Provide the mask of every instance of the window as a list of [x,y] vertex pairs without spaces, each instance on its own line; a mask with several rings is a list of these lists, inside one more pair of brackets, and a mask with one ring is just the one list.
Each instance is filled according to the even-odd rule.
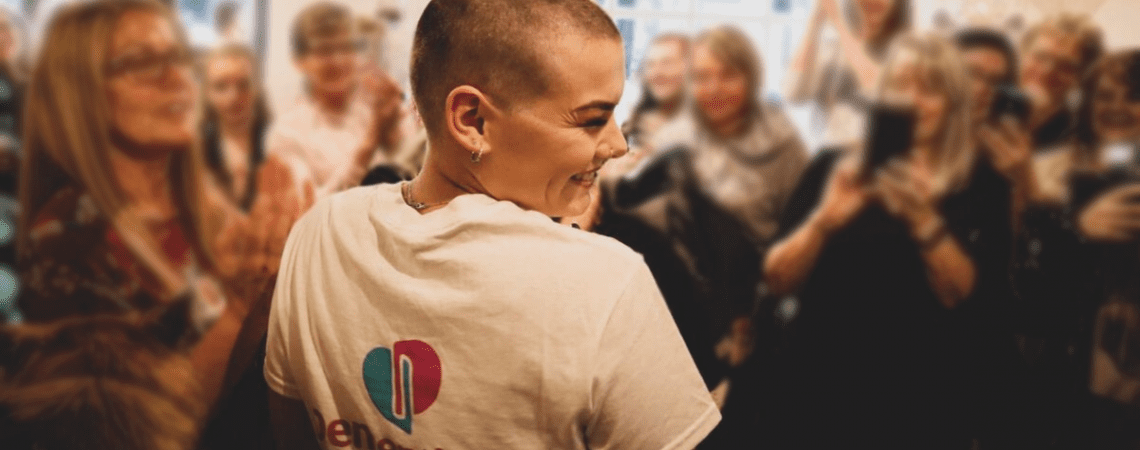
[[813,0],[597,0],[613,18],[623,36],[626,55],[627,82],[624,97],[616,112],[619,122],[624,121],[633,105],[641,95],[638,71],[648,45],[657,34],[664,32],[680,32],[694,36],[704,29],[726,23],[736,25],[751,36],[764,64],[764,96],[776,99],[785,69],[800,36],[795,30],[803,29]]

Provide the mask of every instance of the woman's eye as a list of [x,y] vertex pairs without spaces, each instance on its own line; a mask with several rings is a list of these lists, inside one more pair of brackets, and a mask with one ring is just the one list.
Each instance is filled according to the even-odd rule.
[[603,118],[598,118],[600,119],[595,119],[587,121],[580,126],[590,128],[596,128],[600,127],[605,126],[609,119]]

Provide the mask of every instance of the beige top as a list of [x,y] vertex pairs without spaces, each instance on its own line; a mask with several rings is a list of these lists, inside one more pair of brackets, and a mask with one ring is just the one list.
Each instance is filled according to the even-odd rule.
[[742,221],[760,242],[769,242],[777,234],[779,218],[808,161],[808,154],[792,123],[777,105],[767,104],[747,132],[741,136],[725,139],[714,136],[698,124],[696,118],[689,112],[683,113],[661,129],[655,138],[653,146],[659,152],[683,145],[694,152],[693,163],[697,178],[713,200]]

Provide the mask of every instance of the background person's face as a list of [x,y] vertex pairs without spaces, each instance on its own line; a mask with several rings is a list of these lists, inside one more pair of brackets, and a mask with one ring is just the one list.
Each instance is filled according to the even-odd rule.
[[737,121],[743,116],[747,99],[747,80],[745,74],[721,61],[706,45],[698,44],[693,51],[693,95],[701,112],[714,128]]
[[987,47],[975,47],[962,52],[963,59],[970,76],[971,88],[971,95],[973,102],[973,116],[975,121],[982,121],[987,119],[992,105],[996,89],[1008,76],[1011,69],[1008,65],[1003,53],[995,49]]
[[590,192],[599,169],[608,159],[623,155],[627,150],[625,141],[613,116],[613,108],[621,98],[625,77],[621,41],[574,36],[562,36],[549,43],[546,59],[552,88],[547,94],[530,101],[519,100],[513,109],[485,122],[484,134],[491,151],[476,170],[481,184],[495,198],[512,201],[524,207],[555,217],[580,215],[590,203]]
[[648,50],[645,62],[644,80],[649,89],[649,93],[657,102],[669,103],[676,102],[682,96],[685,79],[686,63],[681,44],[674,40],[667,40],[653,44]]
[[1068,93],[1078,86],[1080,73],[1080,49],[1076,40],[1057,35],[1053,33],[1043,32],[1032,41],[1024,50],[1021,58],[1023,62],[1020,73],[1021,84],[1027,93],[1048,105],[1054,106],[1060,104]]
[[916,115],[915,140],[916,145],[936,145],[944,130],[947,115],[948,101],[947,96],[927,83],[926,78],[917,64],[914,54],[903,54],[889,72],[883,95],[884,100],[896,105],[913,107]]
[[311,37],[308,43],[308,51],[298,59],[297,63],[314,94],[344,95],[352,91],[356,87],[358,60],[360,56],[360,47],[361,41],[347,30],[326,37]]
[[253,85],[253,68],[251,62],[245,57],[235,56],[222,56],[211,58],[206,67],[205,87],[208,105],[217,115],[221,122],[229,124],[243,124],[252,119],[255,92]]
[[127,12],[121,19],[112,37],[107,65],[109,69],[107,93],[111,110],[111,123],[117,132],[134,144],[143,148],[183,148],[192,141],[194,133],[194,108],[196,87],[192,77],[188,52],[178,39],[173,25],[160,15],[143,11]]
[[1113,77],[1102,77],[1098,82],[1092,98],[1092,118],[1093,130],[1101,142],[1108,143],[1140,139],[1140,102],[1130,100],[1128,86]]

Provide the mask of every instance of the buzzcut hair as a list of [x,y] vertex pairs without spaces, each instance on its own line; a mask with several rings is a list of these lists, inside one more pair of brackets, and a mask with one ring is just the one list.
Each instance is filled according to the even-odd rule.
[[328,1],[322,1],[307,7],[298,14],[294,21],[291,31],[290,39],[293,58],[300,58],[306,55],[310,49],[310,39],[331,36],[344,32],[355,34],[357,31],[355,19],[350,9],[346,5]]
[[1019,66],[1017,53],[1010,39],[1002,32],[989,28],[975,27],[961,30],[954,34],[954,41],[960,51],[967,51],[980,48],[996,51],[1002,55],[1007,64],[1006,75],[1001,81],[1005,84],[1012,84],[1016,82],[1017,70]]
[[418,22],[414,37],[410,71],[412,91],[417,107],[429,134],[436,134],[442,124],[446,99],[452,89],[466,84],[475,87],[507,109],[514,101],[530,99],[546,93],[552,88],[543,42],[559,35],[621,40],[620,33],[610,17],[592,0],[432,0],[426,7]]

